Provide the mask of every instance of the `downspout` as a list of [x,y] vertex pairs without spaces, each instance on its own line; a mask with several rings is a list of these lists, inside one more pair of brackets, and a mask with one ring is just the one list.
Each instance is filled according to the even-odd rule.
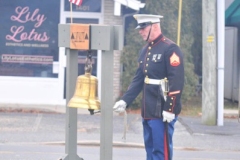
[[225,6],[224,1],[217,0],[217,48],[218,56],[217,63],[218,61],[217,72],[217,114],[217,125],[219,126],[223,126],[224,112],[224,62],[225,44],[225,20],[224,22],[225,16]]

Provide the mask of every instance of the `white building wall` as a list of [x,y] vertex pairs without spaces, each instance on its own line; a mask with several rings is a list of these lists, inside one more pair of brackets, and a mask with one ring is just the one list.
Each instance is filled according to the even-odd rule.
[[[239,74],[240,70],[239,66],[239,45],[237,45],[239,40],[238,38],[239,36],[240,35],[237,27],[225,27],[225,33],[226,31],[225,38],[225,65],[224,85],[224,98],[234,101],[238,101],[239,99]],[[225,10],[231,5],[234,0],[225,0]]]
[[238,60],[238,56],[237,47],[238,37],[237,39],[238,33],[238,29],[235,27],[225,27],[225,34],[226,32],[225,39],[225,65],[224,72],[225,70],[224,81],[224,98],[234,101],[238,101],[238,91],[239,87],[238,83],[239,79],[238,72],[238,65],[239,67]]
[[[114,16],[114,1],[112,0],[104,0],[104,18],[103,23],[107,25],[122,25],[123,23],[123,18],[120,16]],[[121,67],[120,65],[121,51],[114,51],[114,81],[113,81],[114,93],[113,97],[115,101],[118,97],[119,97],[121,88],[120,79]],[[102,65],[104,65],[103,63]]]

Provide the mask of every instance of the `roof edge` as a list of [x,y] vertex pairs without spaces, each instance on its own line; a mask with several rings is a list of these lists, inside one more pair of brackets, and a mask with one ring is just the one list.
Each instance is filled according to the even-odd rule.
[[226,9],[225,14],[225,25],[230,25],[231,21],[230,23],[231,17],[239,8],[240,10],[240,0],[236,0],[234,1],[233,1],[231,5]]

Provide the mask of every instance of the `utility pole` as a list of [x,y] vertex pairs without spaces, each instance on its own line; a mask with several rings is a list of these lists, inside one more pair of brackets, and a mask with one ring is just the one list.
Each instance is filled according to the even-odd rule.
[[225,21],[224,23],[225,15],[225,0],[203,0],[202,3],[203,10],[202,11],[203,36],[203,67],[202,100],[202,120],[203,124],[210,125],[214,125],[223,126],[223,122],[224,112],[223,114],[224,106],[224,64],[225,42]]
[[202,77],[202,123],[208,125],[216,125],[217,115],[217,69],[216,71],[217,63],[217,52],[216,48],[217,44],[217,32],[216,27],[217,29],[216,21],[217,17],[216,13],[216,0],[203,0],[202,3],[202,24],[203,46],[203,55],[202,60],[203,66],[202,70],[203,74]]

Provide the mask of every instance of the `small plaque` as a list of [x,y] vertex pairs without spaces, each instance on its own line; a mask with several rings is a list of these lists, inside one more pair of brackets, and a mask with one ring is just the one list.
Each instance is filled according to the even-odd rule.
[[90,25],[88,24],[70,24],[70,49],[88,50],[90,49]]

